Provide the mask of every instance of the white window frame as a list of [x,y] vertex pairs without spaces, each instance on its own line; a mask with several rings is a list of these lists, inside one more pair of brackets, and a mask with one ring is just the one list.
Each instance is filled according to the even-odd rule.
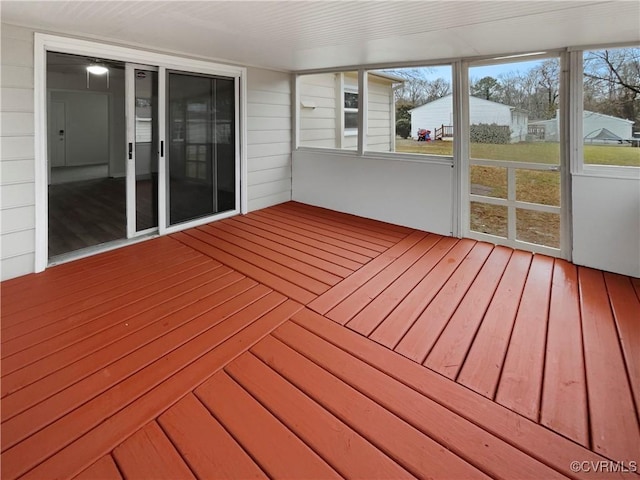
[[[47,51],[88,56],[144,65],[157,66],[160,70],[161,81],[164,69],[172,69],[217,75],[223,75],[236,78],[236,93],[238,100],[236,104],[236,133],[239,137],[239,165],[236,179],[240,213],[247,213],[248,206],[247,181],[248,176],[247,159],[247,90],[246,85],[247,69],[243,67],[221,64],[103,43],[35,32],[34,40],[34,90],[35,176],[35,234],[36,238],[34,267],[36,272],[43,272],[48,267],[48,163],[47,140]],[[196,222],[190,222],[159,231],[164,234],[194,226]],[[95,250],[92,254],[118,247],[124,242],[116,242],[117,245]],[[159,173],[161,185],[165,173],[161,165]],[[159,109],[164,108],[164,99],[159,99]],[[164,197],[164,189],[159,188],[159,196]],[[139,240],[134,239],[125,243],[132,243]],[[165,125],[159,125],[162,132]],[[224,218],[224,214],[218,218]],[[158,199],[163,202],[163,198]]]
[[572,136],[575,141],[571,144],[572,154],[571,170],[573,175],[627,179],[640,179],[640,167],[632,166],[621,166],[590,164],[584,164],[584,132],[583,128],[584,98],[584,53],[588,51],[625,48],[631,47],[640,48],[640,43],[630,43],[612,44],[569,48],[570,64],[570,86],[572,107],[570,111],[572,115]]
[[354,108],[349,108],[345,107],[346,93],[356,94],[358,99],[358,103],[360,103],[360,93],[356,87],[346,86],[343,85],[342,92],[341,91],[342,105],[341,113],[342,119],[342,123],[343,127],[342,132],[343,136],[357,136],[359,129],[359,124],[354,128],[346,128],[346,113],[355,113],[358,118],[359,109],[358,107]]

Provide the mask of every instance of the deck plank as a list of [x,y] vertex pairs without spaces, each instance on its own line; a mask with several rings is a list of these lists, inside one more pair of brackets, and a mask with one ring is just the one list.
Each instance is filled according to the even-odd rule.
[[588,411],[579,303],[577,270],[575,266],[563,260],[556,260],[553,273],[544,375],[542,394],[540,423],[587,447],[589,446]]
[[346,268],[333,262],[324,257],[332,258],[320,249],[309,247],[306,248],[282,236],[273,235],[231,218],[226,222],[219,226],[243,238],[256,242],[260,242],[273,250],[275,250],[341,278],[344,278],[352,273],[353,269]]
[[[239,274],[225,267],[210,269],[207,267],[190,272],[194,276],[176,277],[170,276],[158,284],[153,284],[141,291],[138,301],[134,301],[135,295],[127,297],[122,307],[115,301],[111,310],[107,309],[109,302],[89,311],[83,311],[81,315],[68,316],[66,321],[62,321],[47,328],[40,329],[27,336],[20,342],[12,342],[13,348],[26,347],[2,360],[3,364],[3,393],[8,394],[21,386],[12,384],[12,378],[20,376],[22,386],[53,371],[59,363],[51,360],[55,356],[62,357],[71,349],[76,348],[78,343],[82,343],[84,352],[89,353],[97,347],[102,346],[145,326],[143,319],[149,316],[144,313],[163,304],[182,303],[182,295],[190,298],[197,292],[201,292],[201,287],[220,280],[229,275],[235,280]],[[73,362],[82,353],[78,352],[68,357]],[[130,326],[127,321],[133,318],[137,320]],[[30,378],[29,371],[35,372],[36,376]],[[126,323],[130,328],[121,328]],[[21,369],[19,374],[12,373]],[[92,338],[94,345],[89,345]]]
[[346,478],[415,478],[353,430],[301,392],[251,354],[246,353],[227,366],[225,370],[230,376],[262,404],[266,406],[278,419],[316,452],[342,476]]
[[462,368],[458,376],[457,381],[478,393],[493,400],[495,395],[516,316],[532,257],[531,253],[519,251],[515,251],[512,256],[479,328]]
[[313,398],[338,418],[348,424],[418,478],[487,478],[484,474],[453,454],[433,440],[397,417],[375,402],[329,373],[280,341],[270,336],[254,346],[251,351],[264,362],[298,388]]
[[451,247],[432,270],[422,279],[372,333],[369,338],[390,348],[394,349],[413,325],[416,320],[423,312],[474,246],[477,242],[470,240],[459,240],[451,239],[446,242],[451,243]]
[[113,455],[125,478],[151,478],[160,480],[189,479],[196,478],[166,436],[155,422],[152,422],[133,435],[113,451]]
[[547,256],[535,255],[532,261],[515,322],[495,399],[499,403],[534,421],[538,421],[540,413],[540,402],[543,379],[549,306],[554,260]]
[[265,270],[220,249],[215,246],[184,232],[178,232],[172,236],[187,245],[211,257],[248,276],[301,303],[306,304],[315,299],[317,295],[269,271]]
[[419,260],[400,276],[396,278],[390,286],[374,299],[347,323],[346,327],[368,337],[413,289],[428,274],[456,243],[454,239],[433,235],[428,236],[438,242],[424,254]]
[[[366,263],[377,255],[377,252],[370,251],[366,251],[366,255],[353,250],[361,250],[348,243],[330,237],[322,236],[300,227],[294,222],[284,222],[276,216],[272,216],[268,210],[261,210],[251,213],[249,219],[258,222],[262,225],[268,225],[283,235],[298,241],[302,244],[314,246],[340,256],[351,261],[361,264]],[[248,219],[244,218],[243,221]]]
[[300,478],[341,478],[338,474],[319,456],[289,430],[224,372],[220,372],[194,391],[197,397],[241,444],[252,453],[254,459],[271,478],[283,477]]
[[[640,430],[618,336],[602,272],[580,266],[578,271],[587,385],[592,447],[595,451],[613,459],[640,462]],[[611,409],[611,399],[615,399],[616,407]]]
[[[57,289],[50,289],[51,281],[41,284],[37,282],[26,292],[22,300],[17,296],[10,301],[2,303],[7,305],[6,312],[3,307],[3,320],[2,324],[3,334],[25,322],[30,324],[48,319],[46,317],[38,318],[46,313],[66,305],[85,299],[87,292],[92,292],[99,288],[104,292],[119,286],[130,276],[143,276],[148,273],[148,265],[167,263],[167,253],[172,252],[178,260],[182,257],[194,258],[194,252],[183,248],[178,249],[174,252],[170,247],[166,246],[162,251],[143,252],[139,253],[140,257],[146,259],[144,264],[132,256],[123,258],[107,268],[103,267],[95,270],[88,265],[71,278],[64,278],[56,281]],[[33,295],[34,291],[38,291],[39,295]],[[79,261],[83,263],[85,259]]]
[[[242,275],[230,270],[224,271],[220,270],[208,275],[196,277],[185,283],[184,288],[176,288],[173,292],[181,298],[172,295],[166,302],[161,295],[151,297],[145,302],[141,302],[132,307],[126,307],[69,331],[46,342],[38,344],[31,349],[42,355],[31,363],[27,352],[6,359],[8,366],[17,363],[9,361],[15,358],[19,360],[26,359],[26,365],[17,364],[15,371],[8,372],[2,378],[2,389],[5,396],[12,394],[46,376],[93,353],[97,350],[135,333],[155,323],[179,309],[207,296],[207,287],[212,288],[212,293],[241,279]],[[45,351],[51,343],[51,354]]]
[[454,380],[458,375],[475,336],[511,256],[513,250],[503,247],[496,247],[491,253],[441,334],[425,361],[424,365]]
[[433,347],[474,280],[494,248],[491,244],[478,242],[472,249],[422,313],[416,320],[399,343],[393,350],[420,363],[424,362],[427,356]]
[[[159,292],[164,292],[167,296],[175,286],[188,283],[192,278],[220,269],[221,265],[217,262],[199,259],[195,261],[168,268],[154,280],[149,278],[145,281],[137,281],[135,286],[127,284],[117,291],[105,292],[88,298],[81,303],[69,304],[65,307],[47,314],[42,321],[22,325],[19,332],[13,332],[9,335],[3,336],[2,348],[3,352],[3,362],[7,361],[9,357],[25,350],[32,349],[27,355],[31,361],[39,358],[33,349],[40,343],[67,332],[101,316],[123,307],[138,303]],[[9,364],[4,363],[4,372],[10,372]]]
[[[2,478],[123,477],[134,475],[115,464],[113,449],[143,448],[141,456],[154,465],[158,451],[143,433],[152,428],[165,449],[196,477],[269,477],[253,450],[271,451],[263,437],[243,443],[192,392],[213,378],[224,378],[251,410],[331,472],[344,477],[451,477],[451,466],[472,476],[549,478],[559,473],[572,478],[589,479],[594,473],[570,471],[571,461],[640,460],[638,402],[640,386],[640,279],[577,267],[560,260],[472,241],[440,236],[293,202],[65,264],[2,284],[1,474]],[[425,323],[424,357],[407,358],[391,350],[407,339],[418,318]],[[601,478],[633,478],[630,472],[597,472]],[[284,477],[290,472],[284,456],[274,460]],[[247,435],[257,432],[250,424],[237,426]],[[233,423],[245,420],[233,411]]]
[[262,211],[258,212],[259,216],[270,218],[290,227],[294,227],[301,230],[307,234],[322,238],[324,242],[329,242],[358,254],[373,258],[385,251],[387,247],[373,243],[361,238],[352,235],[351,232],[336,228],[334,229],[327,228],[316,221],[302,218],[298,215],[274,209],[275,210]]
[[[180,347],[161,357],[157,357],[153,362],[91,400],[84,403],[61,418],[38,431],[14,446],[4,451],[3,465],[20,465],[25,469],[34,466],[73,441],[81,435],[92,430],[99,424],[154,388],[245,328],[247,324],[253,322],[284,302],[285,298],[278,294],[272,293],[238,311],[222,322]],[[14,443],[20,435],[30,431],[31,426],[38,420],[29,420],[29,411],[19,417],[14,417],[17,432],[13,435],[4,434],[8,427],[3,427],[2,442],[7,445]],[[54,403],[62,415],[68,407],[64,401]],[[88,382],[105,382],[99,375],[89,377]],[[50,422],[52,418],[43,411],[42,418],[43,422]],[[131,371],[126,358],[122,362],[122,369]],[[90,395],[96,393],[95,388],[89,388]],[[71,394],[77,399],[75,389]]]
[[497,438],[439,404],[411,389],[367,364],[319,338],[301,327],[288,322],[276,330],[271,334],[388,410],[492,478],[561,478],[561,475],[527,456],[517,449]]
[[[31,385],[6,398],[3,404],[3,442],[18,434],[36,430],[71,408],[84,402],[115,384],[120,380],[151,363],[154,357],[179,347],[199,332],[216,325],[222,320],[247,305],[260,299],[270,292],[266,287],[259,285],[255,286],[252,281],[245,279],[211,294],[206,300],[175,312],[170,319],[159,321],[117,343],[97,350],[88,357],[50,375],[42,381]],[[220,320],[208,320],[212,315],[218,315]],[[103,369],[107,369],[110,375],[103,375]],[[13,418],[24,412],[19,418]]]
[[[3,326],[7,327],[35,318],[30,315],[38,307],[47,309],[50,302],[59,302],[64,298],[72,302],[74,298],[83,296],[86,291],[96,287],[107,288],[113,285],[118,285],[120,279],[131,273],[146,269],[135,256],[125,256],[105,267],[98,269],[90,268],[86,265],[71,278],[65,278],[56,289],[41,289],[38,296],[32,295],[32,289],[28,289],[20,296],[16,295],[8,304],[6,310],[3,307]],[[154,258],[161,258],[173,249],[167,244],[159,251],[149,248],[145,251],[141,251],[141,255],[150,260]],[[173,253],[180,255],[180,248]],[[186,249],[181,251],[191,255]],[[31,288],[37,288],[36,284]],[[110,276],[105,276],[106,272]]]
[[276,210],[293,214],[298,217],[305,219],[318,224],[332,231],[339,232],[343,232],[347,231],[355,237],[381,246],[385,248],[389,248],[402,238],[375,227],[369,229],[359,222],[355,222],[332,215],[318,215],[318,212],[291,204],[279,204]]
[[379,295],[399,276],[412,266],[433,247],[437,240],[434,236],[428,235],[422,239],[397,258],[397,259],[370,279],[359,288],[355,290],[352,294],[326,313],[327,317],[343,325],[347,323],[374,299]]
[[158,422],[188,465],[198,478],[235,479],[266,479],[267,477],[246,452],[209,412],[206,408],[194,395],[190,393],[159,417]]
[[388,266],[426,236],[426,232],[415,232],[406,237],[384,253],[380,255],[347,278],[310,303],[309,307],[321,314],[325,314],[350,295],[360,287],[365,282]]
[[123,478],[118,469],[111,455],[106,455],[97,461],[90,467],[74,478],[74,480],[122,480]]
[[[301,287],[317,295],[324,293],[331,286],[309,276],[306,269],[300,268],[300,264],[295,264],[290,267],[270,258],[270,256],[264,256],[245,246],[240,246],[234,242],[229,240],[228,236],[217,234],[212,234],[210,230],[216,230],[213,226],[205,229],[194,229],[189,231],[189,235],[224,251],[229,254],[248,262],[261,269],[272,272],[292,283]],[[278,260],[286,262],[281,256]]]
[[352,272],[360,267],[362,263],[366,263],[371,258],[363,256],[357,261],[353,259],[354,255],[350,252],[313,237],[301,235],[292,231],[285,230],[279,227],[277,223],[264,218],[261,218],[256,215],[246,215],[248,216],[234,217],[230,219],[230,224],[236,225],[249,231],[259,234],[264,238],[288,245],[298,250],[307,251],[312,254],[327,261],[340,266]]
[[640,413],[640,300],[633,297],[633,286],[628,277],[609,273],[604,273],[605,281],[613,312],[631,386],[635,401],[636,411]]
[[204,382],[232,360],[245,351],[290,317],[301,308],[300,304],[288,300],[274,309],[262,315],[259,319],[241,312],[239,316],[245,318],[245,327],[216,346],[212,345],[209,351],[169,378],[139,398],[129,397],[130,404],[105,420],[61,450],[62,445],[54,439],[51,445],[59,452],[31,469],[29,460],[33,455],[40,456],[41,452],[28,453],[28,448],[15,457],[6,455],[12,451],[4,452],[2,466],[3,478],[15,478],[25,472],[24,479],[36,479],[73,476],[116,447],[122,440],[138,430],[164,412],[188,393]]
[[[457,383],[446,380],[440,375],[386,348],[332,322],[308,309],[303,309],[292,317],[292,321],[332,344],[447,408],[547,465],[571,478],[580,478],[586,480],[593,478],[593,473],[584,471],[574,472],[570,469],[571,462],[577,458],[585,461],[597,463],[605,460],[605,458],[480,395]],[[635,474],[628,472],[599,472],[603,478],[636,478]]]
[[280,204],[281,207],[288,207],[326,218],[331,218],[345,225],[357,225],[368,230],[379,232],[396,238],[396,242],[416,230],[412,228],[372,219],[334,210],[293,201],[284,204]]
[[[266,245],[264,239],[259,238],[251,240],[247,240],[240,230],[241,236],[230,226],[223,224],[213,226],[209,224],[198,228],[209,234],[238,246],[300,272],[328,286],[333,285],[344,278],[333,274],[304,260],[299,259],[296,251],[284,253],[281,252],[282,247],[278,245]],[[313,257],[309,260],[313,263]]]
[[[177,244],[168,237],[162,237],[135,244],[129,246],[125,253],[120,249],[116,249],[93,256],[85,258],[80,261],[70,262],[61,264],[37,274],[30,274],[1,282],[3,287],[1,294],[11,298],[11,307],[8,311],[19,311],[24,307],[13,302],[19,302],[30,290],[51,284],[53,282],[72,281],[80,275],[85,275],[93,273],[98,275],[115,267],[121,262],[130,263],[129,258],[133,255],[151,255],[174,248]],[[33,302],[40,299],[32,299]]]

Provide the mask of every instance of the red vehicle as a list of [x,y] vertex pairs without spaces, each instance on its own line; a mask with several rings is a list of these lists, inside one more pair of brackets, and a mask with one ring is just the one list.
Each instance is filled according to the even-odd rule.
[[418,133],[418,141],[423,141],[427,142],[431,141],[430,135],[431,131],[426,129],[419,129],[417,133]]

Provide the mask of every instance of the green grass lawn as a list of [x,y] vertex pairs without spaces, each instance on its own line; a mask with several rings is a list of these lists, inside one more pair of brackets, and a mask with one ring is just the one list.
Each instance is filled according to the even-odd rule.
[[[560,152],[558,143],[533,142],[501,145],[495,144],[470,144],[471,158],[550,164],[559,164]],[[518,169],[516,173],[516,199],[520,201],[556,206],[560,206],[560,172],[553,172]],[[560,219],[558,214],[547,213],[516,209],[516,238],[524,241],[559,248],[560,244]],[[614,145],[584,145],[584,159],[586,164],[629,166],[640,166],[640,148]],[[502,167],[484,166],[476,165],[471,167],[471,192],[480,195],[498,198],[507,198],[507,169]],[[506,237],[507,233],[507,207],[471,202],[471,230]],[[397,138],[396,143],[396,152],[452,156],[453,142],[440,141],[432,142],[421,142]]]
[[[471,158],[555,164],[559,163],[559,143],[533,142],[501,145],[471,143]],[[586,164],[616,165],[623,166],[640,166],[640,148],[634,148],[630,146],[610,145],[584,145],[584,160]],[[397,138],[396,143],[396,152],[438,155],[452,155],[453,147],[453,142],[442,141],[430,142],[418,142],[414,140]]]

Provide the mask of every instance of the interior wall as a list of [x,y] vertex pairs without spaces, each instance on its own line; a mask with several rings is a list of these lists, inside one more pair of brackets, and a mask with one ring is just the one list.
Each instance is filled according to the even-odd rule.
[[[110,68],[108,88],[106,76],[90,75],[89,88],[87,90],[87,79],[86,72],[81,68],[73,68],[63,72],[55,71],[47,74],[47,89],[52,90],[64,90],[84,92],[88,91],[109,93],[109,176],[116,177],[123,177],[126,173],[126,133],[125,110],[125,85],[124,68]],[[81,170],[77,170],[78,176],[82,174]]]
[[640,180],[636,178],[616,178],[581,175],[574,175],[572,183],[573,207],[573,261],[577,264],[628,275],[640,277]]
[[293,199],[300,202],[445,235],[451,235],[453,214],[453,169],[451,163],[434,163],[424,160],[408,161],[376,157],[375,154],[361,156],[331,152],[300,150],[293,153]]

